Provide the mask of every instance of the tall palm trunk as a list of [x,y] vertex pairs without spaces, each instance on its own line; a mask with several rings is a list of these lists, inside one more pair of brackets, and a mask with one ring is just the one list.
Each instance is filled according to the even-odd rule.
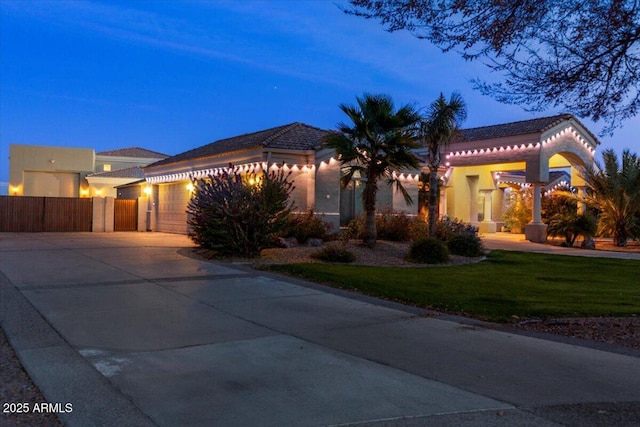
[[439,191],[437,171],[439,169],[430,164],[429,168],[430,172],[429,182],[428,219],[428,224],[429,236],[434,236],[435,232],[435,228],[437,221],[439,217]]
[[377,240],[376,217],[376,205],[377,185],[375,177],[369,176],[365,185],[363,197],[363,201],[365,213],[365,225],[364,229],[363,242],[366,246],[371,247],[375,246]]
[[613,242],[614,246],[619,247],[626,247],[628,242],[627,227],[627,222],[624,217],[615,219],[615,224],[613,228]]

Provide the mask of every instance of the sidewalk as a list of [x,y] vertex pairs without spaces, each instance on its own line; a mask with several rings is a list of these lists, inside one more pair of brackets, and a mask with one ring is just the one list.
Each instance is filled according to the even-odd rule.
[[540,253],[549,253],[561,255],[565,255],[589,257],[611,258],[640,260],[640,253],[625,252],[583,249],[579,248],[569,248],[547,244],[530,242],[525,239],[524,234],[498,233],[482,234],[481,236],[485,247],[492,250],[496,249]]
[[34,382],[40,387],[49,402],[72,403],[73,411],[58,415],[68,426],[133,425],[307,426],[330,425],[404,426],[433,425],[587,425],[594,420],[640,421],[640,358],[559,343],[423,316],[424,312],[249,269],[241,265],[204,262],[183,255],[192,244],[186,237],[159,233],[67,234],[4,234],[0,234],[0,324]]

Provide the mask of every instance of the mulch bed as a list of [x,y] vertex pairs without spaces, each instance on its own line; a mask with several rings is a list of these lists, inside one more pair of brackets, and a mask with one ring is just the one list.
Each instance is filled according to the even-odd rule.
[[567,318],[543,320],[529,320],[514,324],[514,328],[523,330],[548,333],[594,341],[620,346],[633,348],[640,350],[640,317],[599,317],[597,318]]

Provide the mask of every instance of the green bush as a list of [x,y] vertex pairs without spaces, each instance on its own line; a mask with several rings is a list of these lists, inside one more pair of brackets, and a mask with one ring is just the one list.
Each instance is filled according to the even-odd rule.
[[478,257],[484,255],[484,251],[481,240],[477,235],[466,233],[455,235],[448,240],[447,246],[451,254],[469,257]]
[[411,243],[407,259],[412,262],[419,263],[435,264],[444,263],[449,260],[449,254],[444,242],[436,238],[422,238]]
[[325,222],[319,217],[317,217],[312,209],[301,215],[293,215],[289,225],[284,233],[284,237],[295,237],[300,244],[304,244],[311,238],[327,240],[332,225]]
[[334,244],[325,246],[323,248],[311,255],[314,258],[324,261],[328,262],[345,263],[350,263],[355,261],[355,255],[343,246],[339,246]]
[[237,168],[206,179],[193,182],[195,189],[187,209],[190,238],[201,247],[214,250],[218,255],[256,257],[262,249],[273,246],[275,241],[274,236],[282,232],[289,222],[292,206],[288,198],[294,186],[288,179],[289,175],[282,172],[271,172],[256,179],[256,176],[242,175]]

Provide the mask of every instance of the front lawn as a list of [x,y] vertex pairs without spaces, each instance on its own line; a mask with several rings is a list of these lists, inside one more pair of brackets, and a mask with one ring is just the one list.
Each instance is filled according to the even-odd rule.
[[495,321],[510,321],[514,315],[523,318],[618,316],[640,315],[640,262],[632,260],[593,258],[501,251],[492,251],[484,262],[457,266],[420,268],[355,266],[330,264],[289,264],[269,266],[269,270],[280,272],[341,288],[421,307],[450,312],[461,313],[483,319]]

